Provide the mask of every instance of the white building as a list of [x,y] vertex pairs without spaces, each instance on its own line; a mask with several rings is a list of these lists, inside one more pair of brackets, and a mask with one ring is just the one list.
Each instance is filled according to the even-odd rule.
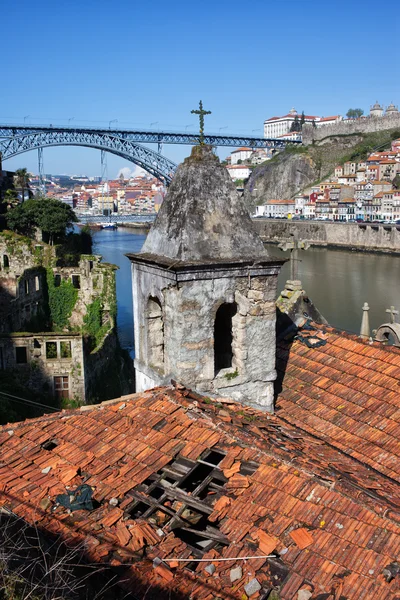
[[[289,113],[283,116],[279,117],[274,117],[267,119],[264,123],[264,137],[269,138],[275,138],[289,133],[292,125],[296,118],[296,116],[300,122],[301,117],[293,107]],[[310,123],[319,121],[320,117],[316,116],[309,115],[305,115],[305,122]]]
[[276,218],[291,218],[295,213],[295,202],[292,198],[291,200],[285,199],[274,199],[272,200],[268,200],[265,204],[266,208],[264,214],[269,217]]
[[315,202],[306,202],[304,206],[303,212],[305,219],[314,219],[315,217]]
[[304,207],[306,203],[308,200],[308,196],[297,196],[295,199],[295,215],[298,216],[302,216],[304,213]]
[[253,151],[251,148],[243,147],[241,147],[231,153],[231,165],[235,165],[238,164],[238,161],[244,161],[250,158],[251,155]]
[[232,165],[226,167],[232,180],[235,181],[240,180],[244,180],[249,178],[251,171],[251,170],[248,166],[244,165],[239,165],[235,164],[237,165]]

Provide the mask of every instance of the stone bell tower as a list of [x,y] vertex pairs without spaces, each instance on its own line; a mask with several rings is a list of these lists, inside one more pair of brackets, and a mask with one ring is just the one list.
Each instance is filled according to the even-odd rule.
[[140,253],[127,255],[132,262],[135,339],[135,366],[137,392],[175,380],[202,392],[226,396],[266,411],[273,411],[273,383],[276,377],[275,364],[275,337],[277,277],[284,259],[270,258],[254,228],[243,201],[239,198],[228,173],[208,146],[193,147],[192,155],[179,166],[154,224]]

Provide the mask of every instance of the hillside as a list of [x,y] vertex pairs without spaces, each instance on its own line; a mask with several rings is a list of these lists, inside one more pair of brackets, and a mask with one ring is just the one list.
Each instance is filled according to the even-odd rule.
[[332,174],[336,165],[341,164],[349,160],[359,161],[367,157],[372,150],[389,148],[392,140],[400,137],[400,131],[393,129],[371,133],[357,133],[345,135],[337,135],[326,138],[313,145],[307,146],[288,146],[285,151],[278,154],[274,158],[259,165],[252,173],[245,187],[244,196],[249,209],[270,199],[283,198],[291,198]]

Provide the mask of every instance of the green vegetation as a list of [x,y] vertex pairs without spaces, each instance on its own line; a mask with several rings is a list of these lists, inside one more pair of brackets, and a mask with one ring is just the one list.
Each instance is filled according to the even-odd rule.
[[238,368],[237,370],[236,368],[234,372],[232,372],[224,374],[224,376],[227,380],[231,380],[239,376]]
[[[115,279],[114,272],[108,269],[103,269],[103,290],[102,297],[98,297],[87,307],[87,311],[83,321],[83,332],[87,346],[88,351],[91,352],[101,344],[106,334],[114,327],[117,311],[117,306],[115,286]],[[110,318],[104,319],[105,306],[102,298],[107,298],[107,312]]]
[[303,122],[300,121],[297,114],[296,115],[294,120],[291,125],[290,130],[290,132],[300,132],[302,128],[302,124],[304,123],[304,113],[303,111],[302,116]]
[[29,175],[26,168],[22,168],[15,171],[15,176],[14,180],[15,184],[16,187],[21,189],[22,203],[24,202],[25,198],[25,190],[28,188],[29,184]]
[[87,312],[83,320],[83,331],[89,352],[93,351],[101,342],[110,327],[108,321],[104,326],[102,322],[103,308],[102,302],[100,298],[96,298],[87,308]]
[[[288,144],[285,149],[284,153],[291,154],[304,154],[308,152],[308,147],[301,144]],[[276,154],[271,160],[278,158],[279,154]]]
[[363,109],[357,108],[355,109],[349,109],[347,113],[346,114],[347,118],[352,119],[356,119],[361,117],[364,113]]
[[76,303],[78,296],[78,290],[74,288],[71,282],[66,280],[61,280],[60,285],[56,287],[54,279],[54,274],[52,269],[48,267],[47,272],[48,300],[49,304],[50,317],[52,324],[54,330],[62,330],[68,327],[68,322]]
[[48,241],[51,245],[56,242],[64,239],[66,234],[66,230],[71,227],[73,223],[77,221],[76,215],[70,206],[58,200],[45,198],[39,199],[30,199],[11,209],[7,214],[6,218],[8,226],[11,230],[33,237],[37,227],[41,230],[44,241]]
[[14,189],[8,188],[10,189],[7,189],[4,195],[4,199],[3,202],[7,207],[8,208],[13,208],[18,205],[19,201],[18,199],[18,195],[15,189]]
[[57,266],[78,266],[82,254],[86,255],[90,255],[92,251],[92,236],[89,227],[83,227],[80,233],[69,232],[64,238],[63,242],[56,247]]

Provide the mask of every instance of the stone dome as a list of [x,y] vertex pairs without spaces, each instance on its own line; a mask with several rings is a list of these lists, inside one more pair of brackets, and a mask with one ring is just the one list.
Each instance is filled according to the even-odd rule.
[[378,103],[378,101],[376,101],[376,102],[371,108],[371,110],[383,110],[382,106]]
[[397,107],[392,103],[387,107],[386,112],[386,113],[390,113],[399,112]]

